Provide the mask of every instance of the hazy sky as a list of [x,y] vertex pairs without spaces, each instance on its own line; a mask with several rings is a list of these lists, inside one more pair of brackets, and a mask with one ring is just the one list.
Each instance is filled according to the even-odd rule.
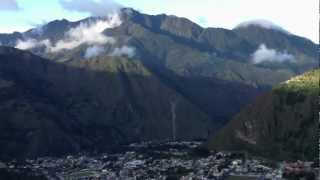
[[[163,13],[185,17],[205,27],[221,27],[231,29],[240,23],[248,20],[263,19],[271,21],[292,33],[309,38],[315,42],[319,42],[319,19],[318,10],[319,4],[318,0],[115,0],[115,2],[127,7],[131,7],[145,13],[152,14],[159,14]],[[1,19],[0,28],[0,32],[24,31],[35,26],[57,19],[64,18],[73,21],[81,19],[91,14],[71,11],[64,9],[59,2],[61,0],[0,0],[0,15]],[[102,1],[106,2],[111,0],[75,0],[81,2],[86,1]]]

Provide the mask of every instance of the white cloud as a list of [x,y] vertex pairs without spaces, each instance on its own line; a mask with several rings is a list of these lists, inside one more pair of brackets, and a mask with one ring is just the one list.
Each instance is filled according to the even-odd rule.
[[47,39],[39,41],[35,39],[28,39],[24,40],[17,40],[15,48],[22,49],[22,50],[26,50],[39,47],[51,47],[51,42]]
[[85,57],[84,55],[85,58],[90,58],[95,57],[100,55],[100,54],[105,52],[105,49],[101,46],[94,46],[87,48],[87,49],[85,53]]
[[113,13],[118,12],[118,11],[121,7],[122,6],[112,0],[60,0],[60,3],[62,6],[64,8],[71,11],[84,12],[92,14],[90,15],[99,16],[105,16],[109,14],[109,13]]
[[[25,50],[40,47],[45,47],[47,52],[55,53],[64,50],[69,50],[77,47],[83,44],[90,46],[86,50],[84,56],[86,58],[90,58],[98,56],[102,53],[106,52],[103,45],[107,44],[111,44],[115,43],[115,39],[111,37],[104,35],[103,31],[109,28],[113,28],[118,26],[122,23],[118,14],[114,14],[106,18],[91,21],[82,23],[78,26],[69,30],[69,31],[65,33],[64,38],[58,41],[54,44],[47,39],[39,41],[35,39],[18,40],[15,47],[21,49]],[[108,55],[113,56],[126,56],[132,58],[135,54],[135,47],[123,46],[122,47],[116,48]]]
[[127,57],[132,58],[135,54],[135,49],[134,47],[124,46],[123,47],[117,48],[115,48],[113,52],[112,51],[111,56],[129,56]]
[[45,47],[47,52],[58,52],[62,50],[69,50],[77,47],[83,44],[86,44],[90,46],[99,46],[110,43],[111,44],[115,42],[114,38],[103,35],[103,31],[109,28],[113,28],[118,26],[122,23],[118,14],[113,14],[108,17],[95,21],[83,22],[78,26],[69,30],[65,35],[63,39],[60,40],[54,44],[49,41],[48,39],[39,41],[35,39],[18,40],[15,47],[23,50],[30,49],[38,47]]
[[270,21],[266,20],[253,20],[251,21],[247,21],[242,23],[237,26],[236,27],[236,28],[247,27],[252,25],[256,26],[260,26],[260,27],[268,29],[272,29],[280,31],[286,33],[290,33],[279,26]]
[[103,32],[105,29],[117,27],[117,26],[121,25],[121,21],[119,16],[118,14],[114,14],[110,16],[105,20],[99,20],[95,22],[83,23],[82,23],[78,26],[69,30],[66,34],[64,39],[59,41],[52,47],[50,49],[51,52],[59,52],[57,51],[72,49],[82,44],[95,45],[101,45],[109,43],[113,43],[116,41],[111,37],[109,37],[103,34]]
[[0,6],[0,10],[3,11],[15,11],[20,10],[20,9],[16,0],[1,0]]
[[252,57],[253,63],[258,64],[266,61],[273,62],[279,62],[290,61],[294,60],[294,56],[286,52],[280,52],[274,49],[270,49],[265,46],[267,45],[261,44],[257,50],[253,53]]

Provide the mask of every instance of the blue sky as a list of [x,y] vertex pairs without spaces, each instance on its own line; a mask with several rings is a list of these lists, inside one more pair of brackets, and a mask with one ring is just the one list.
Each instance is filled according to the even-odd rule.
[[[221,27],[231,29],[240,23],[245,21],[257,19],[263,19],[271,21],[292,33],[309,38],[317,43],[319,38],[318,5],[318,0],[114,0],[118,3],[128,7],[132,7],[147,14],[159,14],[163,13],[185,17],[205,27]],[[64,18],[73,21],[81,19],[90,15],[89,13],[83,13],[66,10],[61,5],[58,0],[0,0],[0,15],[1,19],[0,28],[0,32],[24,31],[35,26],[57,19]],[[91,0],[95,2],[100,0]]]

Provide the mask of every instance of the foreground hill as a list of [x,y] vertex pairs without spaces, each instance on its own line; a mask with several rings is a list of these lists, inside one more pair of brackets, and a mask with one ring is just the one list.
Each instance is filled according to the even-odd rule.
[[318,150],[317,146],[318,142],[318,113],[319,107],[318,103],[320,70],[318,69],[293,78],[275,87],[273,91],[257,98],[254,103],[248,106],[233,118],[230,123],[215,135],[208,141],[208,147],[212,149],[235,150],[241,150],[273,158],[282,159],[295,159],[312,160],[317,157]]

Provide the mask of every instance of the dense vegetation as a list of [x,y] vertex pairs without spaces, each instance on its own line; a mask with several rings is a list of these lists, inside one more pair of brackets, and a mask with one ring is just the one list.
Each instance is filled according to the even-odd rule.
[[[11,48],[1,47],[0,52],[0,143],[1,147],[0,152],[1,158],[12,156],[17,157],[26,156],[63,154],[67,152],[88,151],[98,151],[102,149],[107,149],[115,145],[132,141],[164,139],[173,139],[172,118],[175,118],[176,128],[176,138],[183,139],[190,139],[205,138],[209,130],[209,119],[207,115],[175,91],[166,87],[137,61],[130,61],[124,58],[107,58],[85,61],[80,64],[72,62],[68,65],[51,62],[28,53]],[[175,109],[171,109],[174,102],[176,104]]]
[[318,149],[317,143],[318,139],[317,126],[319,105],[318,106],[319,84],[320,70],[318,69],[293,78],[285,82],[274,88],[272,92],[259,97],[255,102],[247,107],[234,117],[232,121],[216,135],[212,137],[208,143],[209,148],[240,150],[246,150],[253,153],[266,156],[271,158],[282,159],[295,159],[312,160],[317,157]]

